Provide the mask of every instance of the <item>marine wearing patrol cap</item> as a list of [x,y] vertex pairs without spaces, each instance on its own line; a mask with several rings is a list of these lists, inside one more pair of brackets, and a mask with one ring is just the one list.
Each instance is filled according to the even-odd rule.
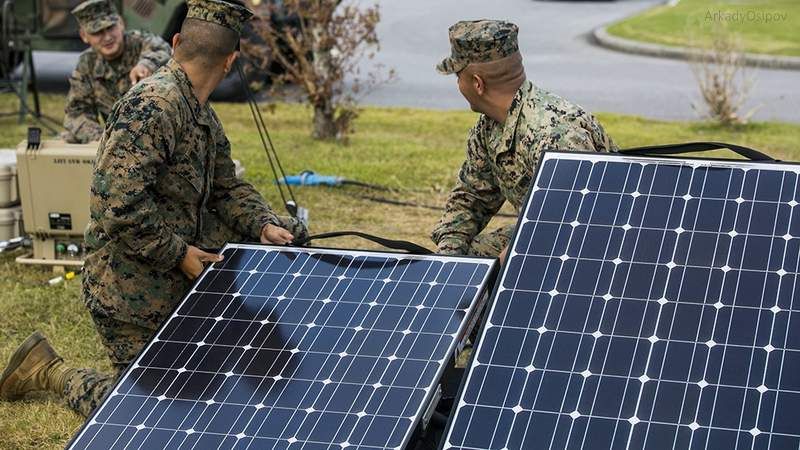
[[85,32],[92,34],[96,33],[119,22],[120,18],[114,6],[107,0],[87,0],[74,8],[71,12]]
[[519,50],[517,38],[518,34],[518,28],[515,24],[503,21],[491,20],[478,20],[474,21],[461,21],[449,27],[449,37],[451,44],[451,55],[438,64],[436,68],[440,74],[452,74],[461,71],[471,63],[482,63],[497,60],[512,55]]
[[190,0],[188,3],[188,10],[186,18],[191,18],[205,21],[221,25],[234,31],[240,35],[244,24],[255,14],[238,2],[228,2],[220,0]]

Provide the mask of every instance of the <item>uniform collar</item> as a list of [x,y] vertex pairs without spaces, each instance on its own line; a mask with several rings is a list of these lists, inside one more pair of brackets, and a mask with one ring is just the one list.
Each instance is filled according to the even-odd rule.
[[166,69],[172,73],[176,80],[180,92],[189,105],[195,120],[199,123],[210,127],[210,121],[206,106],[201,106],[193,90],[191,81],[186,73],[179,63],[175,59],[171,58],[165,65]]
[[517,91],[512,101],[506,118],[502,126],[502,130],[498,144],[502,145],[502,148],[498,148],[498,154],[504,152],[513,151],[516,145],[516,135],[523,109],[530,94],[533,90],[533,84],[527,79]]

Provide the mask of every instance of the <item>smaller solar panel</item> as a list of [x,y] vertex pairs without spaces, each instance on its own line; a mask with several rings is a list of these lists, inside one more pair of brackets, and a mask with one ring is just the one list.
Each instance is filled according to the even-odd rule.
[[432,396],[448,360],[468,332],[468,326],[494,272],[494,260],[487,259],[261,246],[234,244],[224,248],[225,260],[206,271],[72,442],[70,449],[403,449]]

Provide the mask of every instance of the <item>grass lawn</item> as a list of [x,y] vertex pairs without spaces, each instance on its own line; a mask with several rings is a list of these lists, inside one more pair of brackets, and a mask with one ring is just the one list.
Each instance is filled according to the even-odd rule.
[[[368,108],[357,122],[357,130],[349,146],[315,142],[309,138],[310,111],[301,106],[279,104],[274,113],[265,116],[288,174],[308,168],[322,174],[334,174],[370,183],[385,184],[399,191],[391,197],[441,205],[462,161],[465,135],[477,116],[469,112],[444,112],[404,109]],[[103,350],[81,301],[78,280],[51,287],[45,283],[53,274],[43,269],[13,264],[13,255],[0,255],[0,364],[4,365],[15,348],[28,334],[37,329],[44,331],[67,361],[76,366],[109,367]],[[363,201],[352,196],[366,191],[349,188],[300,188],[295,191],[301,204],[310,207],[312,232],[354,229],[394,238],[407,239],[431,247],[427,235],[438,218],[438,212],[424,209],[397,207]],[[661,122],[611,114],[597,114],[608,130],[621,147],[695,140],[718,140],[752,146],[784,160],[800,160],[800,125],[757,123],[732,130],[724,130],[712,125],[686,122]],[[24,402],[0,403],[0,449],[61,449],[83,420],[71,412],[52,396],[41,395]],[[217,104],[216,109],[233,144],[234,156],[245,163],[247,179],[252,182],[274,203],[278,198],[246,106],[235,104]],[[25,135],[26,125],[17,125],[15,117],[2,117],[0,121],[0,148],[14,147]],[[64,98],[56,95],[44,95],[43,110],[60,119]],[[341,239],[320,244],[353,248],[372,248],[359,240]],[[11,96],[3,93],[0,97],[0,113],[11,111],[17,104]]]
[[675,7],[659,6],[616,24],[608,29],[609,33],[624,38],[674,46],[695,46],[699,43],[708,43],[713,25],[721,23],[741,36],[746,52],[791,56],[800,56],[800,2],[793,0],[742,0],[732,1],[710,0],[681,0]]

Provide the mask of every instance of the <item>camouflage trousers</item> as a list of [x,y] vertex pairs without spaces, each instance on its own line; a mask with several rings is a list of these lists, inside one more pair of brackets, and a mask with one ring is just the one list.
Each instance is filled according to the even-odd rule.
[[513,231],[515,225],[508,225],[486,233],[482,233],[475,237],[470,244],[468,254],[473,256],[498,257],[503,250],[508,246],[510,240],[510,236]]
[[120,321],[110,317],[102,311],[89,310],[96,328],[106,349],[113,368],[113,373],[106,373],[93,369],[87,368],[77,369],[66,381],[64,393],[68,406],[83,416],[88,417],[99,404],[114,385],[121,374],[136,357],[153,335],[155,330]]

